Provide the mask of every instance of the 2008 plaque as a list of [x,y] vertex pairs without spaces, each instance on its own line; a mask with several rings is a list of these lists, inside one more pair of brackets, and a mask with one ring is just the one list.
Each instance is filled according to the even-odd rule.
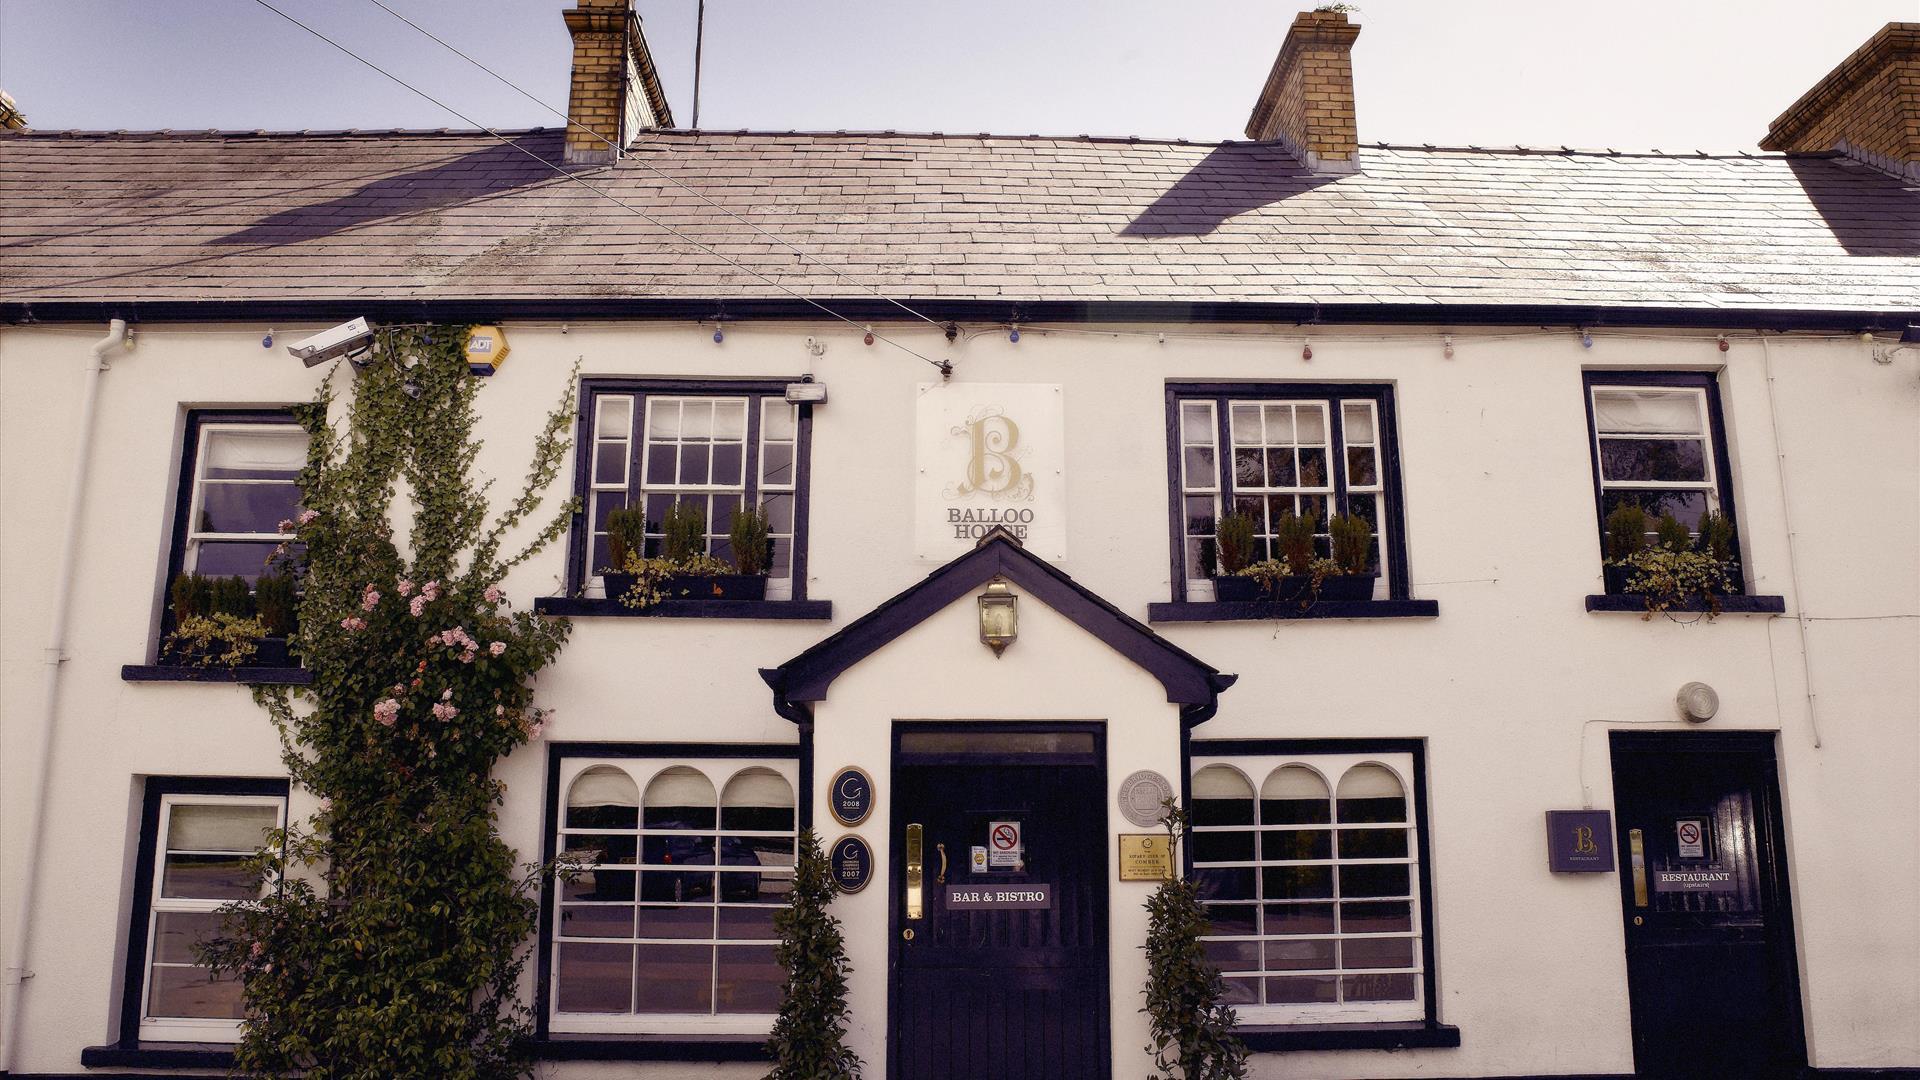
[[847,826],[857,826],[866,820],[873,808],[874,788],[871,777],[862,769],[847,765],[834,774],[829,790],[829,809],[836,820]]

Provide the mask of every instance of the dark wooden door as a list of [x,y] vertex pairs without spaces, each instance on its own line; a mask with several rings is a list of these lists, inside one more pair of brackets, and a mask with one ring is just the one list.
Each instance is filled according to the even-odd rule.
[[[959,730],[903,725],[897,734],[893,784],[889,1075],[900,1080],[1102,1080],[1110,1075],[1107,968],[1106,809],[1102,742],[1098,731],[999,727]],[[922,856],[921,909],[916,919],[908,907],[908,829],[918,826]],[[976,866],[973,848],[987,848],[989,866]],[[1021,847],[1011,853],[1002,846],[1017,831]]]
[[1770,736],[1699,734],[1614,737],[1613,754],[1619,858],[1636,1073],[1661,1080],[1761,1079],[1796,1076],[1804,1063],[1776,772]]

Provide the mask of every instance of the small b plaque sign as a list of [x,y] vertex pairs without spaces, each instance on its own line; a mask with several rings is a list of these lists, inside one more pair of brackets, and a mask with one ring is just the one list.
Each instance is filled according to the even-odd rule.
[[1615,869],[1614,847],[1610,812],[1605,810],[1563,810],[1546,812],[1550,871],[1557,873],[1587,873],[1610,872]]

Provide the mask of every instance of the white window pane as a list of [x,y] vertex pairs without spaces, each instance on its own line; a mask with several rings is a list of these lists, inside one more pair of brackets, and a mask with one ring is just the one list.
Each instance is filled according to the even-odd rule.
[[677,766],[662,771],[648,784],[644,802],[643,826],[652,829],[712,829],[716,827],[717,796],[712,782],[700,771],[686,766]]
[[1285,446],[1294,444],[1296,436],[1292,406],[1285,404],[1272,404],[1265,407],[1266,431],[1264,440],[1268,445]]
[[245,1016],[241,982],[236,979],[215,980],[210,970],[204,967],[160,965],[152,968],[148,991],[147,1015],[156,1017],[222,1019],[239,1019]]
[[1260,407],[1256,405],[1233,405],[1230,412],[1230,421],[1234,444],[1239,445],[1259,445],[1264,439]]
[[1262,785],[1261,798],[1265,800],[1310,799],[1326,800],[1330,795],[1325,780],[1310,768],[1300,765],[1287,765],[1273,771]]
[[1188,443],[1211,443],[1214,438],[1211,406],[1205,403],[1187,402],[1182,405],[1181,410],[1183,440]]
[[305,464],[308,439],[306,432],[292,425],[282,425],[283,431],[239,431],[208,428],[203,446],[203,476],[210,479],[292,479]]
[[1595,388],[1593,393],[1595,423],[1601,433],[1642,434],[1703,434],[1699,394],[1695,391],[1613,387]]
[[791,441],[797,437],[797,407],[777,399],[765,399],[763,403],[762,438],[768,441]]
[[793,788],[785,778],[773,770],[764,768],[753,768],[740,772],[728,782],[722,804],[725,808],[783,808],[792,806],[794,802]]
[[713,430],[714,403],[706,400],[690,400],[682,403],[680,436],[683,440],[694,441],[705,441],[711,437]]
[[744,441],[746,433],[746,402],[736,401],[716,401],[713,406],[714,425],[713,437],[718,440]]
[[167,837],[167,849],[178,851],[219,851],[251,854],[265,843],[267,832],[278,826],[278,811],[275,805],[228,803],[210,804],[184,803],[171,807]]
[[1343,405],[1343,436],[1349,444],[1360,443],[1370,443],[1375,442],[1373,410],[1370,402],[1348,402]]
[[631,433],[631,414],[633,398],[626,396],[603,396],[598,399],[598,423],[596,436],[603,439],[627,439]]
[[639,803],[638,786],[628,774],[611,766],[596,766],[581,773],[570,786],[567,804],[569,808],[622,807],[637,807]]
[[680,402],[676,399],[657,399],[649,402],[648,413],[648,439],[656,441],[672,441],[678,439],[681,431],[680,410]]
[[1325,416],[1319,406],[1301,406],[1295,413],[1297,443],[1301,445],[1322,445],[1326,443]]
[[1236,770],[1226,766],[1209,766],[1198,771],[1193,780],[1192,797],[1196,799],[1237,799],[1252,800],[1253,788],[1248,779]]

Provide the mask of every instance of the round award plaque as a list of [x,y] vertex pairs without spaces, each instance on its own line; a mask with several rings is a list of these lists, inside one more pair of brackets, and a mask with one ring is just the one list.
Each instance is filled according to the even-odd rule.
[[1164,776],[1152,770],[1141,770],[1130,775],[1120,784],[1118,797],[1121,814],[1133,825],[1143,827],[1157,826],[1163,813],[1163,801],[1172,797],[1173,788]]

